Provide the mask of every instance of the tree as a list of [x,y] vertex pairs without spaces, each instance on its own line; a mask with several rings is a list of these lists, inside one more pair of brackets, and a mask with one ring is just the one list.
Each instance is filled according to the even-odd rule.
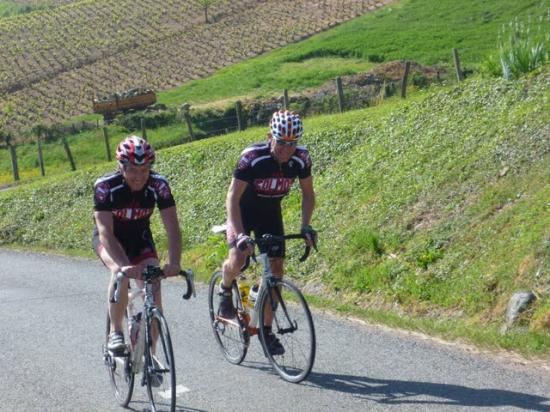
[[196,1],[204,10],[205,19],[205,23],[209,23],[208,16],[208,8],[213,5],[222,1],[223,0],[196,0]]

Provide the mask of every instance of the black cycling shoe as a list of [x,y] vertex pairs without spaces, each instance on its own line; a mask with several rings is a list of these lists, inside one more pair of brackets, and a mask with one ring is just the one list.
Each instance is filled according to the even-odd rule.
[[285,350],[283,346],[280,342],[278,338],[272,333],[265,334],[266,346],[269,352],[272,356],[281,355],[285,354]]
[[219,295],[219,308],[218,313],[220,317],[227,319],[231,319],[236,318],[237,312],[233,304],[232,293],[232,289],[227,289],[221,285]]

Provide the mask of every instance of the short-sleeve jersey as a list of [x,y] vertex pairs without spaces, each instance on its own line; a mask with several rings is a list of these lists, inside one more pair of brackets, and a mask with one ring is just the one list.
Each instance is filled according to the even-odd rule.
[[127,185],[121,173],[118,171],[99,178],[94,185],[94,211],[111,211],[113,215],[114,229],[115,236],[120,239],[127,239],[139,234],[149,227],[150,223],[149,219],[153,212],[155,205],[161,210],[176,205],[170,187],[165,177],[151,171],[148,181],[142,190],[135,192]]
[[233,174],[234,178],[250,183],[242,196],[241,204],[256,204],[259,202],[280,203],[281,200],[289,191],[296,178],[303,179],[311,176],[311,171],[312,161],[306,148],[302,146],[298,146],[289,161],[280,165],[271,154],[270,146],[267,142],[263,144],[256,144],[248,147],[242,152]]

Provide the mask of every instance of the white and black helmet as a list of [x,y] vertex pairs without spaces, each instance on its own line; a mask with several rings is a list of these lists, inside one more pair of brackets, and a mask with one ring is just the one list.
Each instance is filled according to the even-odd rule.
[[287,110],[274,112],[270,124],[270,129],[271,135],[274,139],[289,142],[293,142],[299,140],[303,132],[303,124],[298,114]]

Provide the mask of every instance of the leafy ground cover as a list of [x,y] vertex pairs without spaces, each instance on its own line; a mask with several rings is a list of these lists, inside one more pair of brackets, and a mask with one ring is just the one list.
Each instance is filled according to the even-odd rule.
[[[313,154],[318,206],[313,223],[320,230],[321,250],[301,266],[294,260],[289,261],[289,274],[304,287],[312,302],[386,323],[452,338],[465,338],[483,346],[505,348],[547,358],[550,353],[550,255],[548,163],[550,129],[547,108],[550,79],[549,65],[534,74],[520,80],[472,79],[464,83],[422,93],[407,101],[394,99],[381,106],[341,114],[306,119],[304,142]],[[219,266],[227,250],[223,240],[210,234],[209,227],[224,220],[224,199],[232,168],[242,147],[265,136],[265,129],[251,129],[244,132],[199,141],[159,151],[158,170],[171,180],[184,235],[184,263],[194,268],[203,281]],[[114,166],[104,163],[73,173],[56,176],[0,193],[0,244],[49,249],[91,256],[91,186],[95,178]],[[508,299],[516,290],[534,290],[538,300],[509,333],[500,335]],[[285,201],[285,220],[288,231],[299,227],[299,193],[295,189]],[[161,251],[166,245],[158,217],[152,221]],[[296,244],[288,255],[300,254]]]

